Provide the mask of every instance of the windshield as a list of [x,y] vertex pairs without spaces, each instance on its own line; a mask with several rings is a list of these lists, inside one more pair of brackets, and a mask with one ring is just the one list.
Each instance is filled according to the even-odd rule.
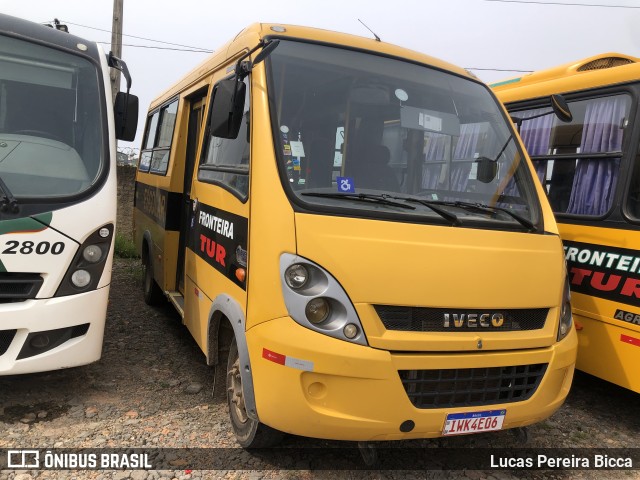
[[[294,201],[312,209],[342,209],[359,210],[366,216],[415,215],[453,224],[441,212],[451,213],[463,224],[469,220],[496,221],[521,227],[521,222],[504,210],[512,211],[530,223],[539,221],[538,205],[530,172],[512,136],[512,131],[497,103],[482,84],[438,70],[389,58],[331,47],[282,40],[268,59],[268,77],[277,156],[281,174]],[[407,198],[418,198],[426,201],[411,203],[411,210],[393,205]],[[357,194],[378,195],[383,201],[364,200]],[[488,209],[469,208],[469,204],[499,207]],[[429,207],[428,201],[439,207],[440,213]]]
[[100,104],[101,98],[97,67],[87,59],[51,48],[0,35],[0,177],[15,198],[64,197],[77,194],[89,188],[104,169],[102,122]]

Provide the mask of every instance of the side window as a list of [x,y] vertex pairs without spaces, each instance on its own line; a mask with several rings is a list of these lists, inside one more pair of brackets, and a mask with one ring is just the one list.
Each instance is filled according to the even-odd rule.
[[[249,89],[247,87],[244,108],[243,118],[238,136],[234,139],[225,139],[213,136],[209,136],[206,140],[204,154],[201,160],[197,178],[201,181],[219,184],[227,188],[244,201],[248,197],[249,179],[250,134],[249,124],[250,116],[250,107]],[[248,78],[245,78],[244,82],[248,85]],[[215,97],[215,88],[213,94]]]
[[[623,141],[631,104],[631,96],[623,94],[569,102],[574,119],[569,123],[561,123],[549,109],[538,109],[511,113],[522,120],[520,134],[534,165],[539,179],[547,192],[550,203],[555,213],[588,216],[603,216],[611,209],[618,181]],[[545,112],[549,114],[528,121],[527,118]]]
[[156,111],[148,116],[145,131],[142,147],[142,151],[138,167],[140,171],[148,172],[149,170],[151,159],[151,154],[148,150],[152,149],[155,142],[158,121],[159,115],[159,111]]
[[139,170],[164,175],[167,171],[178,106],[178,99],[176,99],[169,104],[152,113],[148,118],[143,145],[143,150],[140,156]]
[[625,209],[627,216],[636,222],[640,222],[640,153],[633,162],[634,165],[632,175],[626,200],[626,207]]

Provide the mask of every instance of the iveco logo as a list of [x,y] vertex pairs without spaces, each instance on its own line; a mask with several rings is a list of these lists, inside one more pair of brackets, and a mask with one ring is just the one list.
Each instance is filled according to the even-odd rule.
[[502,313],[484,313],[480,314],[476,313],[460,314],[453,314],[445,313],[443,326],[446,328],[454,327],[455,328],[460,328],[464,327],[471,328],[484,327],[482,328],[501,327],[504,323],[504,317]]

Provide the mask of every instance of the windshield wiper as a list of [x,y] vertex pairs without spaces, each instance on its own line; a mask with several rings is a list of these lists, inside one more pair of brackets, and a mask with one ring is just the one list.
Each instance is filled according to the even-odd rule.
[[19,209],[17,200],[14,196],[11,191],[0,176],[0,192],[2,192],[2,196],[0,196],[0,212],[4,212],[17,213]]
[[394,199],[399,200],[405,200],[403,201],[418,203],[427,207],[441,216],[445,219],[449,221],[454,226],[458,226],[462,224],[456,215],[443,209],[438,207],[442,202],[435,201],[431,201],[426,199],[411,197],[397,196],[383,195],[383,196]]
[[499,211],[507,214],[517,221],[531,232],[538,231],[533,222],[526,218],[506,208],[497,206],[491,206],[479,203],[456,201],[454,202],[436,202],[445,205],[449,205],[465,209],[471,209],[482,212],[492,214]]
[[360,201],[371,203],[376,203],[408,209],[415,210],[415,207],[390,200],[388,195],[379,195],[359,193],[349,194],[351,193],[337,193],[315,192],[304,192],[300,195],[340,199]]

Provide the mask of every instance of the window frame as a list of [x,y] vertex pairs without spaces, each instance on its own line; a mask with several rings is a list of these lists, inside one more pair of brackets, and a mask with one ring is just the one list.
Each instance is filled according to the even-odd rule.
[[[167,175],[172,147],[178,122],[178,117],[180,97],[175,96],[148,113],[142,145],[138,167],[140,172],[163,176]],[[158,146],[160,138],[160,134],[167,109],[175,104],[176,106],[176,112],[170,138],[168,145]],[[156,154],[164,152],[168,157],[163,169],[152,168]],[[153,143],[150,147],[146,146],[151,130],[151,126],[153,123],[153,118],[157,115],[158,120],[155,125]],[[150,154],[149,163],[143,169],[142,158],[143,154]]]
[[[334,206],[322,203],[307,202],[300,198],[289,186],[285,170],[281,166],[276,151],[275,156],[278,166],[278,172],[282,187],[294,210],[298,212],[327,215],[334,215],[342,217],[364,218],[397,222],[435,225],[449,223],[436,215],[425,220],[425,216],[421,214],[407,214],[400,217],[395,213],[390,213],[383,211],[368,211],[364,209],[340,205]],[[509,133],[515,138],[515,128],[510,126],[510,119],[505,109],[493,90],[476,78],[470,78],[453,71],[430,64],[417,61],[404,57],[348,46],[296,37],[280,37],[276,35],[269,35],[265,39],[282,39],[292,43],[306,44],[334,48],[351,52],[360,53],[422,67],[470,82],[479,85],[485,89],[498,108],[498,113]],[[270,56],[265,61],[265,71],[269,102],[270,121],[274,143],[277,152],[282,151],[283,147],[282,139],[275,132],[279,131],[278,118],[278,108],[272,92],[274,91],[274,79]],[[544,233],[544,214],[532,174],[531,175],[528,195],[532,195],[531,208],[536,219],[534,223],[538,229],[538,233]],[[477,228],[489,230],[501,229],[502,225],[496,227],[497,223],[489,224],[487,222],[471,219],[465,223],[464,228]],[[523,160],[525,158],[524,151],[516,140],[513,147]]]
[[[622,211],[624,219],[631,223],[640,223],[640,218],[634,220],[627,214],[626,202],[629,192],[630,178],[633,168],[631,159],[635,156],[636,148],[632,147],[635,138],[640,127],[640,118],[638,118],[638,89],[632,84],[590,88],[586,90],[562,94],[571,108],[572,103],[627,95],[630,100],[629,111],[623,131],[623,138],[620,150],[596,153],[566,153],[539,155],[531,155],[527,152],[535,171],[537,161],[574,161],[588,159],[619,159],[619,166],[618,177],[615,182],[613,197],[610,208],[601,215],[590,215],[559,212],[552,209],[555,217],[559,219],[559,223],[570,223],[574,221],[592,223],[598,223],[611,217],[621,216],[617,213]],[[517,117],[519,113],[544,108],[550,108],[548,95],[522,101],[509,102],[506,106],[510,115]],[[548,198],[547,184],[546,180],[541,186]],[[553,140],[553,133],[550,131],[550,140]]]
[[[246,133],[249,144],[249,162],[245,168],[223,165],[213,165],[205,163],[206,158],[210,142],[213,137],[210,133],[209,122],[212,114],[213,102],[218,85],[224,80],[232,79],[235,73],[223,77],[212,86],[209,104],[206,113],[204,132],[204,137],[197,167],[197,181],[204,183],[219,186],[230,193],[244,204],[248,201],[250,193],[250,178],[252,151],[251,147],[252,143],[252,131],[251,127],[252,121],[252,103],[251,86],[252,82],[250,73],[242,80],[247,82],[246,94],[248,97],[248,106],[249,119],[247,127],[250,130]],[[247,178],[247,190],[246,194],[233,187],[228,182],[207,176],[207,172],[212,172],[227,173],[239,175],[245,175]],[[225,140],[237,140],[240,136],[240,132],[236,139],[222,139]],[[243,117],[247,114],[243,111]]]

